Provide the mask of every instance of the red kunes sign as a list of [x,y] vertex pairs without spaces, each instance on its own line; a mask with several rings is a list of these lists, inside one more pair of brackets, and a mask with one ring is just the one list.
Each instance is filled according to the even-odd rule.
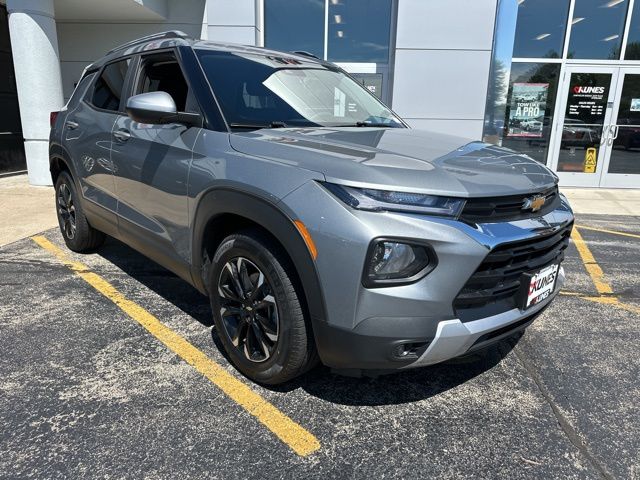
[[605,92],[605,87],[583,86],[575,86],[573,89],[574,94],[604,94]]

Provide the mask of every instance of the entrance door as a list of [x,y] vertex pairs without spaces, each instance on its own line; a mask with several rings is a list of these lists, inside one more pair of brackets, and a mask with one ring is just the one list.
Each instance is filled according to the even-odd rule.
[[568,66],[564,76],[564,80],[559,96],[559,113],[554,132],[551,167],[557,172],[562,185],[595,187],[599,186],[607,159],[609,134],[617,85],[619,67]]
[[616,100],[614,104],[612,117],[607,137],[607,157],[603,166],[603,172],[600,185],[606,187],[627,187],[640,188],[640,67],[622,67],[619,72],[616,91]]

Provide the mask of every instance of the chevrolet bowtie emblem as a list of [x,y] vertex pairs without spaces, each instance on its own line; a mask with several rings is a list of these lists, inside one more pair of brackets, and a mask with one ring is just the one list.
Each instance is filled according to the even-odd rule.
[[541,195],[536,195],[531,197],[526,198],[523,203],[522,210],[529,210],[535,212],[541,209],[545,205],[546,200],[545,196]]

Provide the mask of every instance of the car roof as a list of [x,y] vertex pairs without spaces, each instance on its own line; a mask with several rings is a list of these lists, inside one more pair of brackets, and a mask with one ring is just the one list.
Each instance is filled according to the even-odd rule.
[[258,47],[224,42],[218,42],[193,39],[183,32],[175,30],[151,35],[134,40],[114,48],[105,55],[88,66],[86,70],[96,70],[105,64],[124,56],[167,48],[182,46],[187,46],[196,49],[237,53],[281,56],[285,55],[289,58],[294,58],[300,61],[325,64],[328,63],[304,52],[285,52]]

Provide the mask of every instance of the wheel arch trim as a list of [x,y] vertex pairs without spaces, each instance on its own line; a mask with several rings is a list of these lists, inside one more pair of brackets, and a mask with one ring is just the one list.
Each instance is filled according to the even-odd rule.
[[206,292],[205,277],[207,264],[204,255],[204,236],[210,222],[223,215],[234,215],[243,218],[260,226],[274,236],[283,247],[291,260],[300,280],[312,321],[326,321],[326,311],[323,294],[316,265],[301,234],[295,225],[295,219],[276,204],[257,195],[231,187],[212,187],[201,195],[194,213],[192,233],[192,277],[194,285],[202,292]]

